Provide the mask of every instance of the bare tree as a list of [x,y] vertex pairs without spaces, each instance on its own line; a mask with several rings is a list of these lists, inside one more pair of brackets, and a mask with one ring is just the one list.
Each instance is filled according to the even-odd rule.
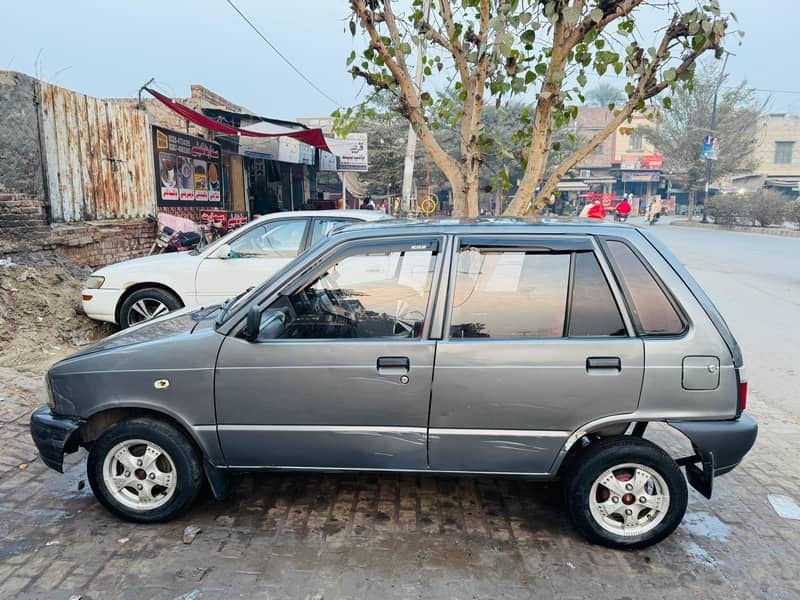
[[[521,143],[522,174],[505,214],[520,215],[542,208],[562,177],[635,112],[650,113],[647,101],[667,90],[676,90],[690,84],[698,57],[710,51],[721,57],[729,19],[720,12],[718,0],[709,0],[683,12],[677,0],[661,0],[651,7],[667,17],[656,45],[646,48],[634,26],[638,11],[649,5],[643,0],[435,0],[435,8],[428,17],[423,10],[423,0],[414,0],[402,6],[391,0],[350,0],[353,36],[360,26],[369,42],[360,55],[353,51],[348,60],[353,77],[363,79],[375,92],[393,99],[393,109],[412,124],[423,146],[450,183],[453,190],[455,215],[476,215],[478,208],[479,173],[485,150],[498,142],[485,133],[482,122],[484,106],[488,103],[498,105],[511,97],[536,94],[529,108],[520,114],[517,141]],[[603,75],[610,69],[626,76],[625,101],[614,108],[614,115],[606,126],[565,158],[547,175],[546,169],[553,142],[553,131],[576,118],[590,70]],[[416,87],[409,63],[420,35],[429,41],[422,61],[424,78],[420,90]],[[458,152],[450,153],[437,141],[434,131],[441,128],[455,129],[459,136]],[[336,112],[342,123],[350,123],[372,109],[366,104]],[[434,95],[429,89],[449,77],[456,95]]]
[[725,78],[718,102],[716,126],[714,132],[710,131],[713,98],[720,79],[719,69],[713,64],[703,64],[694,79],[691,89],[678,89],[671,100],[671,110],[661,113],[657,127],[643,127],[639,130],[664,156],[665,173],[675,182],[681,184],[689,193],[689,219],[693,218],[696,194],[705,187],[706,164],[701,155],[704,136],[709,135],[720,138],[719,159],[712,161],[712,179],[719,179],[740,172],[745,172],[754,168],[753,151],[757,143],[758,123],[764,104],[759,102],[755,91],[743,83],[731,88],[725,88]]

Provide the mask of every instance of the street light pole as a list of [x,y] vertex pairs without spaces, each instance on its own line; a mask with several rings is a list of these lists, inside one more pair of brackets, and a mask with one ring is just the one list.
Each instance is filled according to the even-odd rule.
[[[724,79],[725,69],[730,53],[726,52],[725,57],[719,79],[716,86],[713,100],[711,120],[709,135],[713,138],[715,133],[717,112],[718,94]],[[707,155],[706,160],[705,187],[705,191],[703,208],[702,223],[707,223],[707,206],[712,168],[712,159]]]

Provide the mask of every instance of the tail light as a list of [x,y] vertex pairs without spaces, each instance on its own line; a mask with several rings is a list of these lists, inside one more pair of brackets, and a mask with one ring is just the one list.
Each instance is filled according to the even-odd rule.
[[738,411],[739,413],[743,412],[746,408],[747,404],[747,400],[748,382],[740,382],[739,387],[739,402]]

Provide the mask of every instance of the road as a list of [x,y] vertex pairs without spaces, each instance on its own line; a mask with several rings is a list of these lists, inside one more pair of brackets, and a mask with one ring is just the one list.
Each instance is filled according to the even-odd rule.
[[652,230],[683,262],[710,296],[726,319],[743,350],[752,392],[767,402],[796,416],[800,416],[800,290],[800,238],[775,236],[673,226],[659,222]]
[[[39,460],[28,433],[28,414],[42,399],[41,377],[0,367],[0,598],[46,599],[175,598],[384,599],[613,598],[674,599],[737,598],[792,599],[800,597],[800,521],[779,517],[767,497],[778,493],[800,503],[800,463],[792,459],[800,446],[800,423],[796,398],[800,352],[800,240],[676,227],[661,223],[653,229],[688,266],[725,314],[744,349],[752,388],[749,412],[760,422],[757,445],[735,471],[714,481],[714,497],[709,501],[692,491],[686,518],[673,535],[655,547],[635,552],[620,552],[589,545],[574,532],[565,515],[559,486],[512,480],[363,474],[329,475],[279,473],[240,477],[230,499],[218,503],[205,494],[187,516],[169,524],[138,526],[119,521],[99,506],[87,488],[83,453],[69,456],[64,476],[49,470]],[[648,432],[677,454],[681,439],[651,428]],[[191,524],[203,529],[189,546],[182,542],[183,529]]]

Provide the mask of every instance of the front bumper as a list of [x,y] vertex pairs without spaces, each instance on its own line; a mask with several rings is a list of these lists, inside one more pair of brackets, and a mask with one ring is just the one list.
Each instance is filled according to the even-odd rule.
[[43,406],[32,413],[30,425],[31,436],[44,463],[56,471],[63,472],[63,460],[64,454],[76,451],[78,447],[77,442],[72,436],[78,430],[82,423],[79,419],[53,415],[48,406]]
[[[758,425],[748,414],[742,414],[738,419],[723,421],[668,421],[668,424],[684,434],[691,442],[696,454],[695,460],[686,459],[684,463],[690,484],[707,498],[711,497],[713,478],[727,473],[735,468],[752,447],[757,436]],[[702,470],[695,465],[696,461],[702,463]]]
[[[116,323],[116,309],[120,298],[124,290],[96,288],[92,289],[82,289],[82,306],[84,311],[88,317],[97,320]],[[86,300],[87,296],[91,299]]]

